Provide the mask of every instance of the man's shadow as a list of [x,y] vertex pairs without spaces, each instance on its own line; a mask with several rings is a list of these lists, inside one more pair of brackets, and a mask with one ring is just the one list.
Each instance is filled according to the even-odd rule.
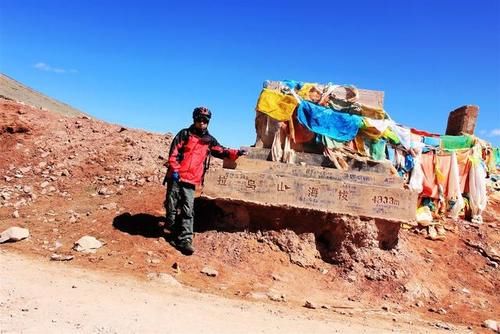
[[113,221],[113,227],[123,232],[127,233],[131,235],[141,235],[148,238],[154,238],[165,237],[164,229],[165,221],[165,216],[156,216],[148,214],[142,213],[137,214],[133,215],[127,212],[115,217]]

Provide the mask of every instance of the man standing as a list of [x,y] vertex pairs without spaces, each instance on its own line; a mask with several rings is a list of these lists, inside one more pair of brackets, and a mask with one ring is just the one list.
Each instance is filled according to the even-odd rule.
[[246,154],[245,150],[228,149],[220,145],[216,139],[208,133],[208,127],[211,117],[211,111],[205,107],[198,107],[193,110],[193,124],[188,128],[183,129],[176,135],[171,144],[169,155],[166,179],[167,185],[167,194],[165,204],[167,212],[166,228],[172,231],[172,238],[170,243],[184,254],[190,256],[194,251],[193,245],[194,201],[195,187],[202,184],[205,172],[208,168],[210,154],[218,158],[228,158],[235,160],[240,156]]

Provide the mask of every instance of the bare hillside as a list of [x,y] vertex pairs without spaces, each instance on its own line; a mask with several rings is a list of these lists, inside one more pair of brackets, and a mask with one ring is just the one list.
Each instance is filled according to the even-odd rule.
[[72,107],[69,105],[49,97],[26,86],[4,74],[0,73],[0,97],[15,101],[22,102],[40,109],[45,109],[68,116],[80,116],[86,114],[81,111]]

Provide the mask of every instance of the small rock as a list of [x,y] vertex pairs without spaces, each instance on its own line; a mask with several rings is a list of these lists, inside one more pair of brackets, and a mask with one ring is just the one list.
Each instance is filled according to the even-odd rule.
[[433,325],[434,327],[435,325],[435,327],[447,330],[454,330],[455,328],[455,327],[447,323],[442,322],[438,322]]
[[280,275],[276,274],[272,274],[272,279],[276,281],[283,281],[283,279]]
[[11,227],[1,233],[0,236],[0,243],[3,243],[7,241],[19,241],[24,239],[28,237],[29,235],[29,230],[24,228],[16,227]]
[[160,282],[168,285],[173,287],[180,288],[182,287],[182,284],[178,281],[172,276],[166,273],[148,273],[147,275],[148,279]]
[[94,237],[90,236],[84,236],[77,241],[74,246],[73,249],[79,252],[91,253],[95,253],[95,251],[103,246],[103,244],[98,240]]
[[421,307],[424,306],[424,302],[420,301],[417,301],[416,304],[417,307]]
[[172,267],[175,272],[175,273],[179,274],[181,271],[180,266],[176,261],[172,266]]
[[267,297],[272,301],[279,302],[286,302],[286,297],[285,295],[275,291],[270,291],[267,293]]
[[382,310],[386,311],[390,311],[389,310],[388,306],[384,306],[386,305],[382,306]]
[[497,321],[489,319],[487,320],[485,320],[482,325],[484,327],[492,330],[496,332],[500,331],[499,325]]
[[25,174],[31,171],[32,167],[28,166],[29,167],[23,167],[19,169],[21,172],[21,173]]
[[305,308],[313,309],[317,309],[318,307],[315,303],[308,301],[306,301],[304,305]]
[[118,206],[117,203],[113,202],[111,203],[105,204],[100,206],[101,209],[108,210],[113,210],[117,209]]
[[67,255],[57,254],[55,253],[51,255],[50,260],[53,261],[69,261],[73,259],[75,257],[71,255]]
[[20,216],[19,212],[17,211],[19,210],[15,210],[12,215],[14,218],[19,218]]
[[218,276],[218,271],[208,266],[205,266],[201,271],[201,273],[208,275],[206,276],[214,277]]
[[470,291],[468,289],[464,288],[463,287],[462,292],[466,294],[470,294]]
[[105,187],[101,187],[103,188],[98,189],[97,194],[100,195],[109,195],[113,194],[113,191],[112,191]]
[[435,309],[437,308],[430,308],[429,311],[432,312],[437,313],[443,315],[447,314],[447,311],[445,309],[441,308]]

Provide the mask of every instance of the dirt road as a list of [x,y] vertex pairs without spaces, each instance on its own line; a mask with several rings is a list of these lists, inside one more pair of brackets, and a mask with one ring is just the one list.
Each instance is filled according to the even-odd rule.
[[42,262],[2,250],[0,259],[0,333],[184,333],[374,333],[405,332],[433,333],[440,331],[423,323],[411,326],[403,321],[379,319],[352,319],[335,314],[330,310],[291,309],[286,307],[232,300],[201,293],[182,287],[173,287],[157,281],[140,281],[125,276],[94,272],[71,266],[66,263]]

